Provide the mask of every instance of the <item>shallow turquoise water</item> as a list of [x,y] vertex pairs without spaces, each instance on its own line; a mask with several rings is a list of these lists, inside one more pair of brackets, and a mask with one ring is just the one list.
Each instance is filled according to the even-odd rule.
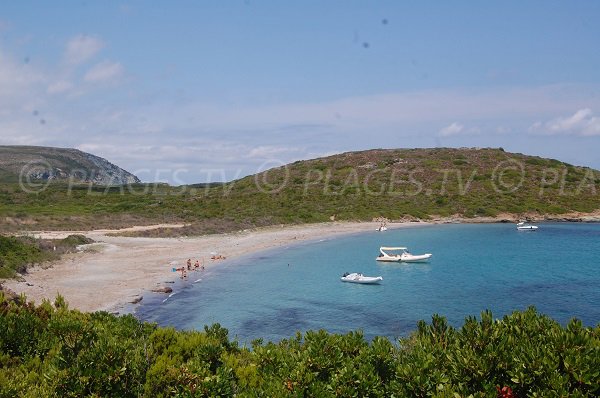
[[[255,338],[274,341],[291,337],[298,331],[321,328],[338,334],[361,328],[368,339],[378,335],[393,338],[407,335],[421,319],[429,321],[433,313],[444,315],[453,326],[460,326],[466,316],[479,314],[482,310],[491,309],[496,317],[533,305],[563,324],[573,317],[579,318],[587,325],[593,326],[600,322],[600,224],[562,223],[546,223],[536,232],[518,232],[513,224],[463,225],[442,225],[367,233],[302,244],[223,263],[206,271],[192,273],[189,282],[182,283],[179,292],[162,303],[163,296],[146,299],[136,313],[139,318],[182,329],[202,329],[204,325],[218,322],[245,344]],[[430,252],[435,255],[427,264],[400,264],[375,262],[379,246],[404,246],[416,254]],[[371,276],[383,275],[382,285],[359,285],[340,282],[339,277],[345,272],[359,272]]]

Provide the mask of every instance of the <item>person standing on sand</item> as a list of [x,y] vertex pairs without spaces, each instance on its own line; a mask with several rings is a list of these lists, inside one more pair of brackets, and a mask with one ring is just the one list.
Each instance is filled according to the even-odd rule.
[[195,264],[194,265],[194,269],[196,270],[200,267],[199,260],[196,260]]
[[191,270],[191,259],[188,259],[187,262],[187,270]]

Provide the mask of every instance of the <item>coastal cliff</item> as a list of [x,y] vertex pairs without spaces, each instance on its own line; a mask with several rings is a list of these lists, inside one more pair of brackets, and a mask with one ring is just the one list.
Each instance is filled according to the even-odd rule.
[[100,185],[121,185],[141,182],[138,177],[102,158],[76,149],[29,146],[0,146],[0,181],[14,182],[20,180],[35,181],[54,181],[69,180]]

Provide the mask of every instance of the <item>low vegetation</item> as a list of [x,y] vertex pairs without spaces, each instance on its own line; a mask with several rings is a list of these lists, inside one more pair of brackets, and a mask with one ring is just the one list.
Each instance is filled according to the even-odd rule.
[[205,326],[204,331],[180,331],[140,322],[131,315],[118,317],[104,312],[86,313],[70,310],[60,295],[53,304],[47,301],[38,306],[25,302],[23,297],[11,302],[3,298],[0,292],[0,397],[74,397],[89,396],[150,397],[411,397],[542,397],[551,396],[596,397],[600,395],[600,328],[585,327],[576,319],[564,327],[532,308],[495,320],[489,312],[482,313],[479,319],[468,317],[461,328],[450,327],[444,318],[436,315],[429,324],[421,321],[412,335],[395,343],[381,337],[367,342],[359,331],[338,336],[322,331],[309,331],[278,343],[254,341],[251,347],[243,347],[228,338],[228,331],[217,324]]
[[79,245],[90,243],[93,241],[81,235],[71,235],[66,238],[53,240],[47,239],[37,239],[25,236],[21,237],[8,237],[0,236],[0,278],[9,278],[14,277],[16,273],[24,273],[29,266],[40,264],[57,259],[63,254],[73,251]]
[[584,167],[578,167],[555,160],[505,152],[501,149],[462,149],[437,148],[425,149],[374,150],[348,153],[294,163],[228,183],[173,187],[163,184],[137,184],[107,187],[89,184],[50,183],[26,191],[18,184],[0,184],[0,231],[8,232],[25,229],[64,229],[111,228],[146,224],[182,222],[191,225],[185,230],[160,231],[166,235],[215,233],[276,224],[323,222],[331,219],[365,221],[380,217],[396,220],[429,219],[433,217],[495,217],[502,214],[545,216],[578,212],[589,213],[600,209],[600,172]]

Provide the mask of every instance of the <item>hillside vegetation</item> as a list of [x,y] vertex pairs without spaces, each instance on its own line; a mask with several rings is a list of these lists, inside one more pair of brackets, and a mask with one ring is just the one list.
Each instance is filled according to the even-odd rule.
[[92,240],[81,235],[69,235],[67,238],[50,240],[48,239],[36,239],[29,237],[10,237],[0,236],[0,278],[9,278],[13,277],[18,273],[24,273],[29,266],[38,265],[50,261],[58,259],[60,255],[66,253],[74,251],[77,246],[92,242]]
[[97,156],[74,149],[32,146],[0,146],[0,182],[17,182],[21,180],[30,183],[48,181],[62,181],[71,180],[81,182],[90,182],[102,185],[117,185],[141,182],[136,176]]
[[430,324],[421,321],[413,335],[396,343],[383,338],[366,341],[360,332],[337,335],[321,331],[309,331],[278,343],[254,341],[251,350],[228,338],[228,331],[217,324],[205,327],[203,331],[180,331],[140,322],[130,315],[119,317],[103,312],[85,313],[70,310],[60,296],[53,305],[46,301],[38,307],[20,300],[13,302],[5,301],[0,293],[0,397],[81,397],[85,396],[152,397],[328,397],[598,397],[600,393],[600,327],[589,328],[574,319],[565,327],[532,309],[494,320],[491,313],[483,312],[480,319],[469,317],[460,329],[451,328],[443,317],[434,315]]
[[[17,184],[3,184],[0,188],[0,216],[4,221],[1,228],[6,231],[25,228],[67,228],[114,227],[163,222],[186,222],[192,225],[176,233],[195,234],[221,232],[258,226],[286,223],[323,222],[331,219],[364,221],[379,217],[395,220],[429,219],[433,217],[493,217],[507,213],[517,216],[541,217],[576,212],[589,213],[600,209],[600,172],[589,168],[570,165],[556,160],[505,152],[501,149],[436,149],[373,150],[347,153],[306,161],[300,161],[221,185],[171,187],[163,184],[136,184],[119,187],[104,187],[88,184],[80,185],[50,184],[37,192],[26,192]],[[166,234],[174,231],[161,231]]]

